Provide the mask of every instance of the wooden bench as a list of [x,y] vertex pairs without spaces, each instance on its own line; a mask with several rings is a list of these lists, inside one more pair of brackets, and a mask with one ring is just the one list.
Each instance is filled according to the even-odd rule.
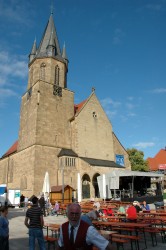
[[44,236],[45,241],[48,243],[48,250],[50,250],[50,246],[53,245],[53,249],[55,250],[56,246],[56,243],[58,239],[53,237],[48,236]]
[[115,237],[111,237],[111,242],[112,242],[116,243],[117,247],[117,250],[119,250],[119,247],[123,247],[121,248],[124,250],[124,243],[128,243],[131,241],[128,239],[120,239]]
[[139,240],[142,238],[139,236],[132,235],[120,234],[114,233],[110,236],[112,237],[116,237],[122,239],[120,238],[125,239],[129,239],[131,243],[131,249],[133,249],[132,241],[134,241],[137,249],[139,249]]

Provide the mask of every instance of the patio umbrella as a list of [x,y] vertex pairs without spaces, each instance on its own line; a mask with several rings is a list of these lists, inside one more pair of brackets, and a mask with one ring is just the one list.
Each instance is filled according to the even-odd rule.
[[50,190],[50,186],[49,175],[47,171],[45,174],[45,176],[43,186],[42,192],[45,194],[48,193],[49,195]]

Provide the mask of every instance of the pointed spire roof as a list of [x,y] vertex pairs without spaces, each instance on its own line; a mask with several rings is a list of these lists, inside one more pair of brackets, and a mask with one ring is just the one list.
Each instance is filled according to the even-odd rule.
[[37,47],[36,42],[36,38],[35,38],[32,48],[30,55],[36,55]]
[[55,56],[60,56],[61,58],[61,53],[60,48],[56,31],[53,18],[53,16],[51,13],[49,20],[47,24],[43,35],[37,52],[37,57],[43,57],[47,56],[47,48],[50,43],[54,44],[56,49],[56,53]]
[[63,46],[62,56],[64,59],[68,61],[68,57],[67,56],[65,42]]
[[56,47],[55,41],[53,33],[53,32],[52,30],[51,34],[47,48],[48,46],[55,47]]

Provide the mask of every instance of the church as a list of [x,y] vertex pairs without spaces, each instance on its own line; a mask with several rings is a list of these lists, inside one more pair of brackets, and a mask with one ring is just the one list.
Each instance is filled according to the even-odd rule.
[[65,45],[61,51],[52,14],[51,14],[38,47],[35,39],[29,57],[29,68],[27,88],[22,97],[20,116],[20,122],[18,140],[7,151],[0,159],[0,184],[5,183],[8,189],[19,190],[26,196],[38,195],[42,190],[45,173],[48,172],[50,181],[50,186],[68,185],[73,188],[75,198],[86,199],[94,197],[99,197],[99,190],[97,182],[97,177],[113,171],[115,169],[131,169],[127,152],[113,131],[111,123],[101,105],[95,93],[94,87],[89,96],[79,104],[74,104],[74,93],[67,84],[68,62]]

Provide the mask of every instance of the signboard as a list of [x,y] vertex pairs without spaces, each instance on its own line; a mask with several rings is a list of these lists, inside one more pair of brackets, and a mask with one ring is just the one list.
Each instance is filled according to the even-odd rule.
[[15,198],[20,197],[20,192],[15,192]]
[[116,163],[122,166],[125,166],[124,161],[124,155],[116,155]]
[[158,169],[161,170],[166,170],[166,164],[159,164]]

